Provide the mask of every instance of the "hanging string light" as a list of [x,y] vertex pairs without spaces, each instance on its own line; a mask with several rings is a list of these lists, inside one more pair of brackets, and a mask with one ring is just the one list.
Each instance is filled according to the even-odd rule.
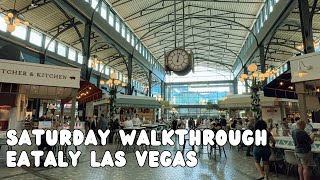
[[25,26],[29,26],[29,22],[25,21],[23,21],[18,18],[19,14],[15,9],[16,4],[16,0],[15,0],[14,5],[14,9],[12,9],[8,11],[7,16],[4,17],[5,22],[7,25],[7,31],[10,32],[10,33],[15,31],[16,27],[21,25],[22,22]]

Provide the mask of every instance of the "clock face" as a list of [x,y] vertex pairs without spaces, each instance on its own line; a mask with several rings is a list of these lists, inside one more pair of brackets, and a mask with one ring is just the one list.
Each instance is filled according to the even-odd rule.
[[167,59],[167,64],[169,68],[173,71],[182,71],[186,69],[188,67],[189,63],[189,54],[183,49],[175,49],[168,54]]

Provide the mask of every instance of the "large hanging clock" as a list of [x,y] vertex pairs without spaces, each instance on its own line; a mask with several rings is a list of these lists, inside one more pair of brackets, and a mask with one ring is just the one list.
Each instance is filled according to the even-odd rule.
[[193,57],[192,53],[188,53],[185,49],[177,48],[173,50],[166,54],[165,59],[165,66],[167,71],[171,71],[178,75],[180,75],[182,76],[187,74],[192,70],[193,66]]

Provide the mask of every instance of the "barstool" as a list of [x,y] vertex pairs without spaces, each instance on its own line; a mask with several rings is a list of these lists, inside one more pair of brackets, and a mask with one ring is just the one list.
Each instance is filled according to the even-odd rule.
[[291,150],[284,150],[284,156],[285,154],[284,159],[285,160],[287,167],[287,176],[289,175],[289,171],[291,170],[293,166],[298,166],[298,162],[295,155],[295,152]]

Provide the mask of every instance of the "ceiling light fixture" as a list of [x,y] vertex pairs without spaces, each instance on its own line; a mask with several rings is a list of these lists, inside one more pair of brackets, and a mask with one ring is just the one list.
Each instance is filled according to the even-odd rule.
[[10,33],[15,31],[16,27],[21,25],[22,22],[25,26],[29,26],[29,22],[25,21],[21,21],[18,17],[20,15],[19,12],[15,10],[16,2],[16,0],[15,0],[14,4],[14,8],[7,11],[7,16],[4,17],[5,22],[7,25],[7,31],[10,32]]

